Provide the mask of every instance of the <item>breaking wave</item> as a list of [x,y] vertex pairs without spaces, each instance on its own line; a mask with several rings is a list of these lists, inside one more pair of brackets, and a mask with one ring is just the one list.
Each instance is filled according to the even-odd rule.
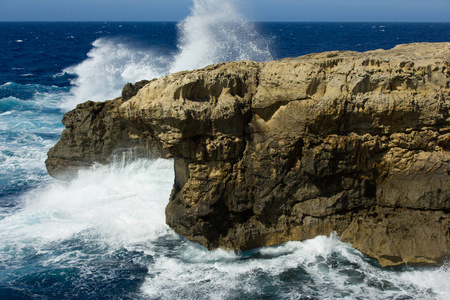
[[[448,299],[450,272],[446,267],[422,269],[407,267],[392,269],[383,269],[373,260],[341,241],[336,235],[322,236],[302,242],[290,242],[277,246],[236,253],[223,250],[210,251],[175,234],[165,223],[164,210],[173,182],[173,160],[140,160],[125,164],[114,164],[80,172],[78,178],[68,183],[51,181],[24,195],[22,208],[0,220],[0,277],[8,277],[19,287],[44,289],[56,298],[64,296],[63,290],[74,298],[105,294],[119,297],[141,299],[372,299]],[[127,286],[125,294],[121,295],[123,286]]]

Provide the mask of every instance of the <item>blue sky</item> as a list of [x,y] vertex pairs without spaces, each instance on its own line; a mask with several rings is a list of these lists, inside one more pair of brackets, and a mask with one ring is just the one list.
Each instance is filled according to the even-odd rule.
[[[450,0],[313,0],[240,0],[244,13],[250,20],[263,21],[375,21],[386,22],[390,21],[405,22],[450,22]],[[0,0],[0,21],[176,21],[184,19],[188,13],[193,0]]]

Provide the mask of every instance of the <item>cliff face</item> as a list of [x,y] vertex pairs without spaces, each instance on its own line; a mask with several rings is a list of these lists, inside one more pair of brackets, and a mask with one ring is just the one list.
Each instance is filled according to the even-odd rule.
[[141,84],[142,88],[126,87],[127,96],[103,103],[86,102],[65,115],[63,122],[66,127],[58,144],[49,151],[47,165],[49,173],[56,177],[71,177],[76,169],[98,162],[109,163],[117,152],[124,154],[133,147],[138,156],[152,156],[173,157],[175,162],[175,182],[166,212],[167,223],[178,233],[209,248],[221,247],[242,250],[294,240],[302,240],[336,231],[342,239],[386,266],[404,263],[436,263],[450,254],[450,43],[401,45],[387,51],[380,50],[363,53],[349,52],[330,52],[265,63],[243,62],[225,63],[190,72],[182,72]]

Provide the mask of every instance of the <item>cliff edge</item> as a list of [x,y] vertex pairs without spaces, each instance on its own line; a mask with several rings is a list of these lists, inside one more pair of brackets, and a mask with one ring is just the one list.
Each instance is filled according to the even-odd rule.
[[53,177],[70,178],[79,170],[95,163],[110,163],[116,155],[135,157],[173,157],[175,165],[175,182],[166,211],[166,222],[178,233],[209,248],[220,247],[243,250],[329,234],[334,231],[345,241],[387,266],[409,263],[439,263],[450,254],[450,43],[397,45],[394,49],[365,52],[328,52],[263,63],[246,61],[222,63],[199,70],[172,74],[162,78],[127,86],[123,97],[101,103],[85,102],[64,116],[63,122],[66,127],[59,142],[48,152],[47,170]]

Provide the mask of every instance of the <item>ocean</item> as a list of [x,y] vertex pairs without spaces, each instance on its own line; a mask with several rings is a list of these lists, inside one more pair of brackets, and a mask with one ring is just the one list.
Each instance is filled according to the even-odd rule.
[[176,234],[166,225],[164,212],[174,180],[173,161],[161,159],[125,162],[118,159],[111,166],[99,166],[82,172],[72,182],[60,182],[50,177],[45,170],[46,153],[58,140],[63,128],[61,121],[63,114],[85,100],[99,101],[118,97],[125,83],[158,77],[177,71],[199,68],[216,62],[247,59],[264,61],[330,50],[362,51],[391,48],[398,44],[417,42],[450,42],[450,23],[250,23],[241,13],[234,11],[211,11],[211,7],[197,7],[180,23],[164,22],[142,23],[124,22],[0,23],[0,45],[2,55],[0,61],[0,299],[450,299],[450,269],[447,263],[440,267],[403,266],[394,268],[381,268],[377,262],[344,243],[335,235],[236,253],[223,250],[208,251]]

